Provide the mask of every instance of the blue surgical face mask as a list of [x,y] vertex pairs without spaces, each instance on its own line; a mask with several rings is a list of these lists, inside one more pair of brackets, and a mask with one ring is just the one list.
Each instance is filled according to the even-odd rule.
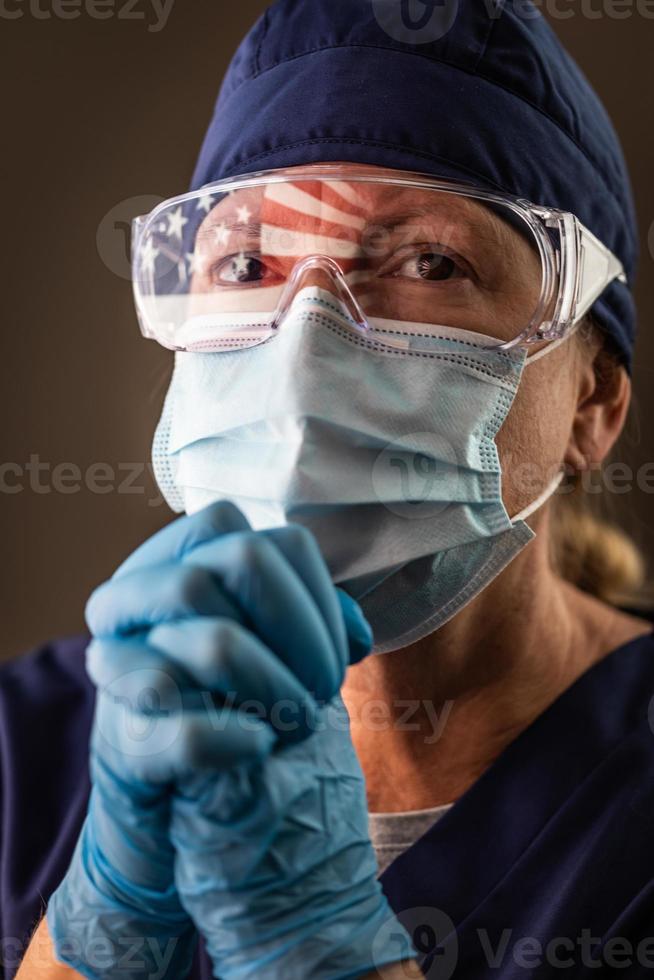
[[162,492],[173,509],[193,513],[219,498],[234,501],[256,529],[298,523],[314,532],[335,582],[359,600],[373,628],[376,653],[400,648],[433,632],[482,590],[535,536],[522,520],[556,488],[554,483],[526,512],[511,520],[502,502],[500,465],[495,438],[511,407],[525,364],[525,351],[482,351],[476,334],[441,330],[433,353],[388,347],[344,326],[338,299],[323,290],[308,288],[299,293],[277,336],[258,347],[226,353],[179,353],[153,447],[154,469]]

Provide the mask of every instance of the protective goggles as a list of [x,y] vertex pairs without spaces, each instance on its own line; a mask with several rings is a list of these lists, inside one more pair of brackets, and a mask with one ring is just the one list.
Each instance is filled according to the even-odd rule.
[[613,279],[627,282],[622,264],[573,214],[447,180],[360,166],[333,164],[264,172],[220,181],[167,201],[133,222],[132,263],[136,306],[142,334],[173,350],[216,352],[252,347],[274,338],[300,290],[314,284],[339,297],[337,314],[346,328],[386,346],[431,350],[458,329],[477,333],[482,347],[498,350],[560,339],[574,328]]

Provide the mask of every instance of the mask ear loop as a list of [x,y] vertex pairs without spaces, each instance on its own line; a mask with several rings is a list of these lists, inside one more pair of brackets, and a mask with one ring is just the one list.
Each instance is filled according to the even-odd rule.
[[520,521],[524,521],[531,516],[553,496],[560,485],[564,477],[564,473],[561,471],[553,478],[541,494],[530,504],[512,518],[512,523],[516,523]]
[[[512,518],[512,523],[524,521],[531,516],[553,496],[564,478],[564,473],[562,470],[554,477],[539,496],[530,504]],[[569,340],[577,330],[581,321],[577,321],[565,335],[552,342],[534,354],[527,357],[525,366],[530,364],[545,356],[558,347]]]

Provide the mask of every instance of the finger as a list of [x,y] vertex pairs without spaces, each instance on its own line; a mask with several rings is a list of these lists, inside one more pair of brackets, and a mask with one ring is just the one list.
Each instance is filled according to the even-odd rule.
[[314,535],[303,526],[292,524],[285,527],[269,529],[260,532],[273,542],[296,572],[312,596],[322,615],[331,635],[334,647],[340,658],[343,672],[349,664],[347,636],[339,601],[327,567]]
[[112,577],[116,579],[142,568],[177,560],[187,551],[223,534],[251,529],[247,519],[233,503],[223,500],[215,503],[192,515],[181,517],[162,529],[136,549],[119,567]]
[[[126,779],[124,772],[114,773],[97,754],[92,752],[89,761],[92,789],[89,804],[89,814],[95,834],[102,840],[102,852],[108,863],[128,880],[138,880],[144,887],[160,891],[170,886],[170,866],[174,859],[174,849],[169,837],[170,809],[170,794],[166,785]],[[131,846],[125,848],[127,837]]]
[[336,588],[335,592],[342,614],[349,644],[349,664],[354,665],[362,660],[371,653],[374,641],[372,630],[358,603],[341,588]]
[[146,633],[131,637],[111,637],[92,640],[86,651],[86,672],[97,688],[107,695],[145,714],[155,714],[180,710],[184,707],[197,707],[202,705],[201,692],[188,673],[157,650],[147,645]]
[[313,598],[290,565],[271,541],[258,532],[243,532],[226,536],[195,549],[182,558],[184,565],[209,569],[219,577],[225,591],[246,615],[246,625],[283,661],[307,689],[319,700],[329,700],[340,687],[344,673],[340,657],[334,648],[329,631]]
[[277,740],[275,733],[264,721],[238,709],[226,708],[187,710],[150,715],[135,710],[125,703],[99,691],[96,703],[95,721],[92,738],[92,751],[98,762],[126,781],[135,781],[160,786],[209,770],[226,770],[235,766],[263,759],[272,751]]
[[269,723],[283,742],[300,741],[314,730],[319,706],[287,667],[252,634],[230,620],[199,618],[154,627],[146,638],[109,638],[92,640],[86,652],[87,673],[104,694],[137,712],[147,715],[206,707],[211,710],[218,706],[211,695],[218,695],[231,707],[243,707]]
[[215,576],[199,565],[182,564],[175,562],[142,569],[108,581],[95,590],[88,601],[85,614],[88,626],[93,636],[108,636],[116,634],[126,634],[149,628],[156,623],[198,615],[222,616],[243,622],[243,615]]
[[207,617],[157,625],[148,634],[148,644],[161,652],[172,666],[177,666],[189,674],[197,688],[223,695],[231,706],[245,706],[258,712],[285,742],[297,741],[307,737],[314,730],[318,709],[314,699],[287,666],[251,632],[232,620]]

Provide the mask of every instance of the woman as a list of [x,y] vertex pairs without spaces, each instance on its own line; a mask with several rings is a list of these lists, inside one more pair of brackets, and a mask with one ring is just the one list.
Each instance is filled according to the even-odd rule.
[[[542,976],[616,970],[638,977],[652,969],[650,828],[654,753],[648,715],[654,671],[651,625],[597,600],[564,579],[553,555],[553,516],[562,475],[597,468],[620,435],[629,403],[634,314],[630,289],[636,238],[628,181],[613,130],[594,95],[533,8],[464,4],[436,37],[399,30],[390,4],[278,2],[247,36],[227,76],[190,191],[135,222],[135,295],[142,332],[179,353],[153,451],[160,486],[181,517],[130,557],[88,603],[91,646],[84,641],[49,648],[3,672],[4,779],[3,924],[6,970],[12,977],[27,933],[48,906],[18,976],[187,976],[201,977]],[[29,765],[38,767],[40,812],[30,811]],[[83,774],[90,754],[92,791]]]

